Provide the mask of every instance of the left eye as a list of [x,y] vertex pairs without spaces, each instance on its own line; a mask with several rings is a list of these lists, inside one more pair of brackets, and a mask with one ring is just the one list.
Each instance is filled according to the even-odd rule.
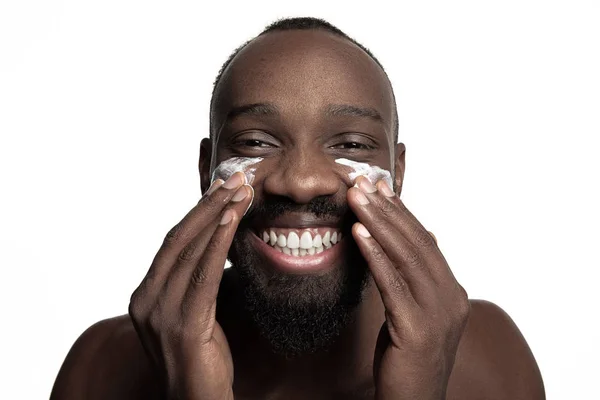
[[346,142],[331,147],[334,147],[332,148],[351,149],[369,149],[370,147],[364,144],[356,142]]
[[239,144],[250,147],[267,147],[271,146],[267,143],[259,140],[251,139],[247,139],[249,140],[244,140]]

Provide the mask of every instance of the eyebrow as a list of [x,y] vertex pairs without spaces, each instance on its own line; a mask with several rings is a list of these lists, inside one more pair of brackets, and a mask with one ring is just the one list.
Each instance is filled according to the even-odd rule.
[[[378,122],[384,122],[382,115],[376,109],[368,107],[362,107],[346,104],[329,104],[325,110],[325,115],[332,116],[344,116],[369,118]],[[255,116],[279,116],[280,114],[279,110],[273,103],[253,103],[232,107],[226,116],[226,120],[230,121],[242,115]]]
[[360,107],[352,105],[344,104],[333,104],[328,106],[326,110],[326,114],[332,116],[343,116],[360,117],[364,117],[372,119],[379,122],[383,122],[383,117],[376,109],[367,107]]
[[277,116],[280,114],[278,108],[274,105],[270,103],[254,103],[233,107],[228,113],[226,119],[228,121],[232,120],[239,116],[243,115],[256,116]]

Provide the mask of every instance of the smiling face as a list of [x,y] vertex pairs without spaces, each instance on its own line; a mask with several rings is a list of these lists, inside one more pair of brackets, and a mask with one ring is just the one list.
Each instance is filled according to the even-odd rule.
[[210,176],[216,165],[233,157],[262,157],[262,161],[257,165],[253,185],[255,192],[254,204],[240,225],[229,254],[232,265],[244,287],[247,309],[262,332],[272,344],[275,351],[293,354],[316,350],[329,344],[349,321],[368,279],[368,270],[349,232],[356,218],[349,210],[346,200],[347,189],[353,185],[348,176],[349,168],[334,161],[343,158],[379,166],[393,173],[396,192],[400,191],[404,167],[403,146],[394,144],[394,102],[390,84],[383,70],[362,49],[345,39],[322,30],[273,31],[255,39],[240,51],[225,71],[217,89],[211,113],[213,131],[211,140],[205,139],[202,144],[200,165],[203,190],[210,185]]

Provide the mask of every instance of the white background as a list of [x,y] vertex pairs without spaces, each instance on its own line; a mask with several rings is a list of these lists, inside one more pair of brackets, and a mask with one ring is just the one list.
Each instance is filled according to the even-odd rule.
[[600,70],[600,3],[596,1],[486,1],[356,2],[304,1],[297,5],[263,1],[202,3],[198,1],[2,1],[0,8],[0,255],[1,359],[0,399],[35,399],[47,397],[64,356],[80,333],[97,320],[126,313],[130,295],[144,275],[165,234],[199,198],[197,159],[200,139],[208,134],[208,106],[214,76],[231,51],[278,17],[311,15],[325,18],[371,49],[387,69],[396,91],[400,116],[400,139],[408,146],[404,200],[423,224],[437,235],[442,251],[470,296],[495,301],[513,317],[531,346],[542,371],[549,399],[590,399],[597,394],[600,329],[598,319],[599,222]]

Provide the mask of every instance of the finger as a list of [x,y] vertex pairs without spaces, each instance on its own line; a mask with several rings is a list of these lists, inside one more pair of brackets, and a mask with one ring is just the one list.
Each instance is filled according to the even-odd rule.
[[240,215],[244,210],[233,206],[224,213],[214,233],[210,239],[202,256],[194,268],[182,301],[182,312],[192,324],[197,323],[199,329],[204,328],[207,320],[213,321],[216,308],[216,301],[227,255],[240,220]]
[[[411,244],[416,254],[411,254],[411,259],[418,261],[423,268],[422,273],[439,282],[445,281],[452,275],[438,247],[434,238],[416,219],[406,208],[400,199],[396,196],[385,196],[385,190],[378,190],[370,183],[366,177],[358,177],[357,182],[358,188],[349,191],[349,203],[359,206],[356,212],[374,223],[376,227],[371,226],[359,216],[359,220],[363,221],[374,233],[375,237],[379,240],[378,235],[382,236],[381,243],[385,250],[393,251],[395,247],[393,239],[401,235]],[[360,191],[364,196],[362,202],[366,204],[360,204],[356,201],[352,201],[350,192],[360,197]],[[380,181],[377,187],[388,186],[384,182]],[[390,243],[387,246],[384,242]]]
[[176,225],[168,232],[147,273],[138,290],[146,294],[156,296],[161,289],[168,274],[179,254],[186,245],[213,221],[221,217],[222,212],[239,187],[245,183],[247,177],[242,173],[236,173],[223,183],[215,181],[208,192],[192,210]]
[[[204,267],[202,259],[210,249],[209,244],[217,229],[221,221],[220,219],[214,219],[207,228],[202,231],[191,241],[186,245],[180,253],[175,264],[170,273],[164,286],[162,296],[168,301],[172,301],[179,304],[184,296],[195,269]],[[222,216],[230,210],[236,211],[237,216],[243,214],[253,200],[253,188],[249,185],[244,185],[235,192]],[[219,250],[223,250],[226,255],[231,244],[224,242],[220,244]],[[233,230],[237,229],[237,225],[235,225]],[[218,278],[220,282],[220,275]],[[220,269],[222,270],[223,264]]]
[[353,237],[357,244],[361,253],[367,262],[374,280],[381,294],[386,310],[395,316],[405,315],[415,307],[418,306],[410,287],[400,272],[395,267],[393,263],[365,226],[359,222],[353,224],[352,233]]
[[348,192],[348,202],[358,219],[371,233],[393,263],[401,272],[404,277],[413,288],[415,296],[419,293],[424,295],[431,290],[431,285],[435,283],[426,263],[426,257],[421,251],[411,244],[391,220],[400,218],[395,210],[396,206],[384,199],[375,204],[370,201],[374,196],[367,197],[363,191],[353,186]]
[[[435,248],[436,240],[422,225],[405,206],[398,196],[397,197],[385,181],[381,180],[376,183],[375,187],[376,191],[368,195],[369,199],[376,203],[380,203],[386,200],[397,206],[391,211],[397,211],[399,217],[392,222],[397,222],[397,228],[403,232],[407,237],[416,247]],[[361,180],[360,188],[368,187],[368,181]]]
[[426,230],[423,226],[406,207],[400,199],[391,189],[385,181],[379,180],[375,186],[377,191],[373,194],[374,201],[382,201],[386,199],[397,206],[400,213],[404,218],[398,220],[397,222],[402,222],[397,226],[407,237],[416,247],[423,247],[427,249],[437,246],[437,240],[433,233]]

